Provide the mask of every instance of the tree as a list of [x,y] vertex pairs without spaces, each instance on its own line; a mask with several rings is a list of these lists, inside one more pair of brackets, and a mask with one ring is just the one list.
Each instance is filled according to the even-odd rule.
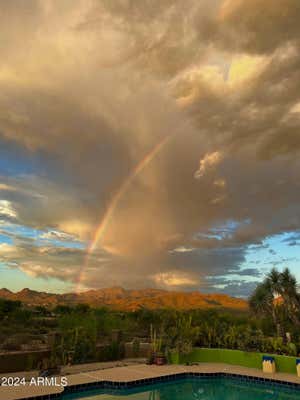
[[298,325],[300,324],[299,317],[300,299],[299,295],[297,291],[297,282],[294,276],[290,272],[287,267],[280,275],[280,284],[279,293],[282,298],[287,309],[287,311],[294,324]]
[[250,307],[254,314],[260,316],[272,316],[273,322],[277,330],[277,336],[281,336],[285,339],[284,331],[283,328],[290,322],[298,326],[300,325],[300,298],[297,289],[297,281],[287,267],[282,273],[273,268],[261,284],[257,286],[249,301]]
[[89,305],[84,303],[79,303],[81,304],[77,304],[74,309],[74,312],[81,314],[86,314],[90,311],[90,307]]
[[0,299],[0,318],[12,313],[21,308],[22,304],[20,301],[16,301],[4,299]]
[[260,316],[271,315],[274,323],[276,326],[278,322],[278,318],[274,304],[274,296],[272,290],[270,286],[270,282],[265,280],[263,283],[257,286],[254,292],[251,296],[249,300],[250,309],[252,310],[254,314]]
[[72,308],[71,307],[67,305],[60,304],[56,306],[53,311],[56,314],[70,314],[72,312]]
[[291,320],[294,324],[298,325],[300,324],[299,315],[299,295],[297,291],[297,282],[294,276],[290,272],[287,267],[283,272],[279,272],[274,268],[267,277],[266,281],[269,286],[274,298],[274,304],[279,308],[282,313],[286,314],[285,317],[286,320]]

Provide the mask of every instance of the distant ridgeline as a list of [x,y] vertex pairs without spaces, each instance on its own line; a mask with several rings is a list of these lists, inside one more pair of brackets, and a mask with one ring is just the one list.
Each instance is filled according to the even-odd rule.
[[249,307],[247,301],[222,294],[204,294],[197,292],[178,292],[155,289],[133,290],[126,290],[120,287],[115,287],[111,288],[85,291],[87,292],[75,293],[57,294],[34,291],[29,289],[24,289],[19,292],[14,293],[6,289],[0,289],[0,298],[12,300],[18,300],[29,305],[55,306],[59,304],[70,304],[84,303],[94,307],[108,307],[116,310],[133,311],[142,308],[154,309],[171,308],[182,310],[201,308],[224,308],[241,310],[245,310]]

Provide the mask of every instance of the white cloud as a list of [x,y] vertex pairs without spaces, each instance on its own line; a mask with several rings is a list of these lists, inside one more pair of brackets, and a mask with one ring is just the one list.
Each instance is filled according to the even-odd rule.
[[179,246],[181,247],[178,247],[171,251],[172,252],[183,253],[190,252],[194,250],[193,248],[188,248],[183,246]]
[[153,279],[157,286],[168,287],[192,286],[196,286],[200,282],[198,280],[191,277],[187,274],[180,272],[162,272],[164,273],[159,273],[154,275]]
[[16,219],[17,217],[17,213],[13,206],[11,202],[7,200],[0,200],[0,218],[9,218]]
[[200,160],[200,164],[199,169],[195,172],[194,176],[197,180],[198,179],[202,178],[207,172],[213,169],[221,162],[223,158],[223,154],[219,151],[215,151],[215,152],[208,153]]
[[212,183],[216,186],[220,188],[224,188],[226,185],[226,180],[224,179],[217,179]]
[[77,241],[78,239],[76,236],[66,233],[62,231],[52,230],[49,231],[44,233],[40,235],[41,240],[42,239],[51,240],[70,241]]
[[83,240],[87,238],[91,232],[91,225],[85,221],[73,219],[69,219],[62,221],[58,222],[58,227],[63,231],[73,236],[77,236],[81,239]]

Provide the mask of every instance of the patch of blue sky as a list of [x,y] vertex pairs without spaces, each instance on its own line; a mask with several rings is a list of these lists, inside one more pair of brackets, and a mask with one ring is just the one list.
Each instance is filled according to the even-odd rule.
[[55,176],[59,180],[63,179],[64,175],[61,162],[56,158],[52,154],[51,158],[47,152],[40,150],[34,152],[23,146],[11,140],[0,138],[0,175],[11,177],[24,176],[29,175],[36,176],[51,177]]
[[195,238],[201,238],[214,239],[221,240],[223,239],[222,235],[210,233],[206,233],[198,232],[195,236]]
[[2,229],[6,231],[12,235],[17,235],[15,236],[23,237],[26,239],[33,239],[35,245],[41,247],[46,245],[47,246],[59,247],[81,249],[86,249],[86,243],[78,240],[63,240],[47,238],[42,238],[43,235],[48,233],[49,231],[48,229],[42,230],[37,229],[26,226],[15,224],[2,225]]
[[243,267],[253,267],[260,268],[265,274],[271,269],[275,267],[280,270],[284,268],[288,267],[296,277],[299,282],[300,280],[300,258],[299,245],[295,245],[291,246],[289,240],[285,240],[294,236],[298,232],[292,232],[288,233],[284,233],[271,236],[264,240],[261,245],[257,245],[249,246],[246,255],[246,259],[242,266]]
[[12,234],[23,236],[26,238],[36,239],[37,238],[43,233],[45,233],[41,230],[40,230],[30,227],[22,225],[14,224],[6,224],[8,225],[3,225],[3,229]]
[[4,234],[0,233],[0,244],[6,244],[11,245],[13,244],[13,240],[11,239],[12,238]]
[[28,287],[33,290],[43,291],[57,293],[71,292],[74,288],[74,285],[72,283],[53,278],[47,278],[49,279],[38,277],[32,277],[17,268],[13,268],[9,267],[3,263],[0,263],[0,277],[1,287],[6,287],[13,291],[19,291],[24,288]]
[[238,220],[233,220],[231,219],[217,225],[210,230],[217,233],[219,232],[223,234],[226,233],[231,234],[235,232],[238,228],[244,225],[247,225],[251,223],[251,221],[250,219]]
[[197,237],[204,237],[210,239],[216,239],[221,240],[228,237],[232,236],[237,229],[244,225],[247,225],[251,223],[251,219],[246,219],[241,221],[235,220],[228,220],[224,222],[218,224],[213,227],[207,232],[199,232],[194,236]]
[[5,140],[1,137],[0,144],[0,173],[7,175],[13,176],[21,174],[30,174],[34,173],[39,165],[43,163],[37,163],[37,159],[34,154],[25,148],[22,147],[11,141]]
[[38,246],[45,246],[45,245],[57,247],[71,248],[78,249],[84,249],[86,248],[86,244],[84,242],[76,241],[66,241],[51,239],[38,239],[34,242]]
[[238,272],[232,273],[231,274],[230,272],[225,275],[210,276],[206,277],[206,279],[213,282],[215,280],[221,279],[224,280],[225,284],[231,283],[234,282],[239,282],[243,281],[246,282],[256,282],[261,279],[258,276],[254,275],[244,275],[239,274]]

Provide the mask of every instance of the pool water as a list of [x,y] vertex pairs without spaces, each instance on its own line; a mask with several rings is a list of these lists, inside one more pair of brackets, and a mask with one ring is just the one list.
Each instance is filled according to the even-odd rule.
[[186,400],[300,400],[300,390],[298,389],[272,385],[258,382],[248,382],[233,378],[223,378],[191,378],[175,381],[144,386],[132,389],[113,390],[113,389],[87,391],[80,393],[64,395],[62,399],[67,400],[79,399],[86,400]]

